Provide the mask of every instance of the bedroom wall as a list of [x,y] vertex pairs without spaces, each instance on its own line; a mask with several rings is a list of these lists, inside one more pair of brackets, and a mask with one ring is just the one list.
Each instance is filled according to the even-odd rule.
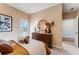
[[77,15],[77,11],[73,12],[71,12],[63,13],[63,17],[62,15],[63,19],[64,21],[64,19],[68,19],[75,18]]
[[50,8],[44,10],[31,15],[30,18],[30,35],[31,35],[33,31],[34,33],[34,28],[37,24],[39,20],[44,19],[45,19],[49,22],[54,21],[54,26],[52,28],[53,37],[54,37],[53,41],[53,45],[56,47],[61,48],[62,46],[62,4],[60,4],[55,6],[54,6]]
[[[0,32],[0,39],[4,39],[7,40],[18,37],[20,34],[20,29],[19,31],[20,25],[20,20],[23,19],[28,21],[29,23],[29,15],[16,9],[9,6],[5,4],[0,4],[0,14],[4,14],[7,15],[12,16],[12,31],[10,32]],[[29,31],[28,29],[28,33],[29,35]],[[29,29],[29,26],[28,27]]]

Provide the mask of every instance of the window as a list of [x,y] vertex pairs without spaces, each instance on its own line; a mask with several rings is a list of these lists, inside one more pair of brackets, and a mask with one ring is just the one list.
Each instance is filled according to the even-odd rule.
[[29,24],[28,20],[26,20],[22,19],[20,23],[20,30],[22,35],[27,35],[28,32]]
[[27,30],[27,25],[28,25],[26,20],[21,20],[21,31],[26,32]]

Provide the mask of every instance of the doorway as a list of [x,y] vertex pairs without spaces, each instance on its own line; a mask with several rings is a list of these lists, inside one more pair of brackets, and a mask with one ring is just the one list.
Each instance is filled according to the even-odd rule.
[[75,18],[70,18],[72,19],[65,19],[62,21],[63,31],[63,38],[62,42],[69,44],[73,44],[74,46],[75,42]]

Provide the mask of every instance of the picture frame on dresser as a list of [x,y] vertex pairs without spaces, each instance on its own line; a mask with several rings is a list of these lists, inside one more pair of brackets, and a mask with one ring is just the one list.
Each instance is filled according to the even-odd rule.
[[4,14],[0,14],[0,32],[11,32],[12,30],[12,16],[9,16]]

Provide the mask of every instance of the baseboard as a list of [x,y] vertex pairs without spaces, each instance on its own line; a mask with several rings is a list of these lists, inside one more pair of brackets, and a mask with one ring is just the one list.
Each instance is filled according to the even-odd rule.
[[60,49],[62,49],[62,46],[53,45],[53,47]]
[[74,42],[74,40],[75,38],[63,37],[63,41],[67,41]]

